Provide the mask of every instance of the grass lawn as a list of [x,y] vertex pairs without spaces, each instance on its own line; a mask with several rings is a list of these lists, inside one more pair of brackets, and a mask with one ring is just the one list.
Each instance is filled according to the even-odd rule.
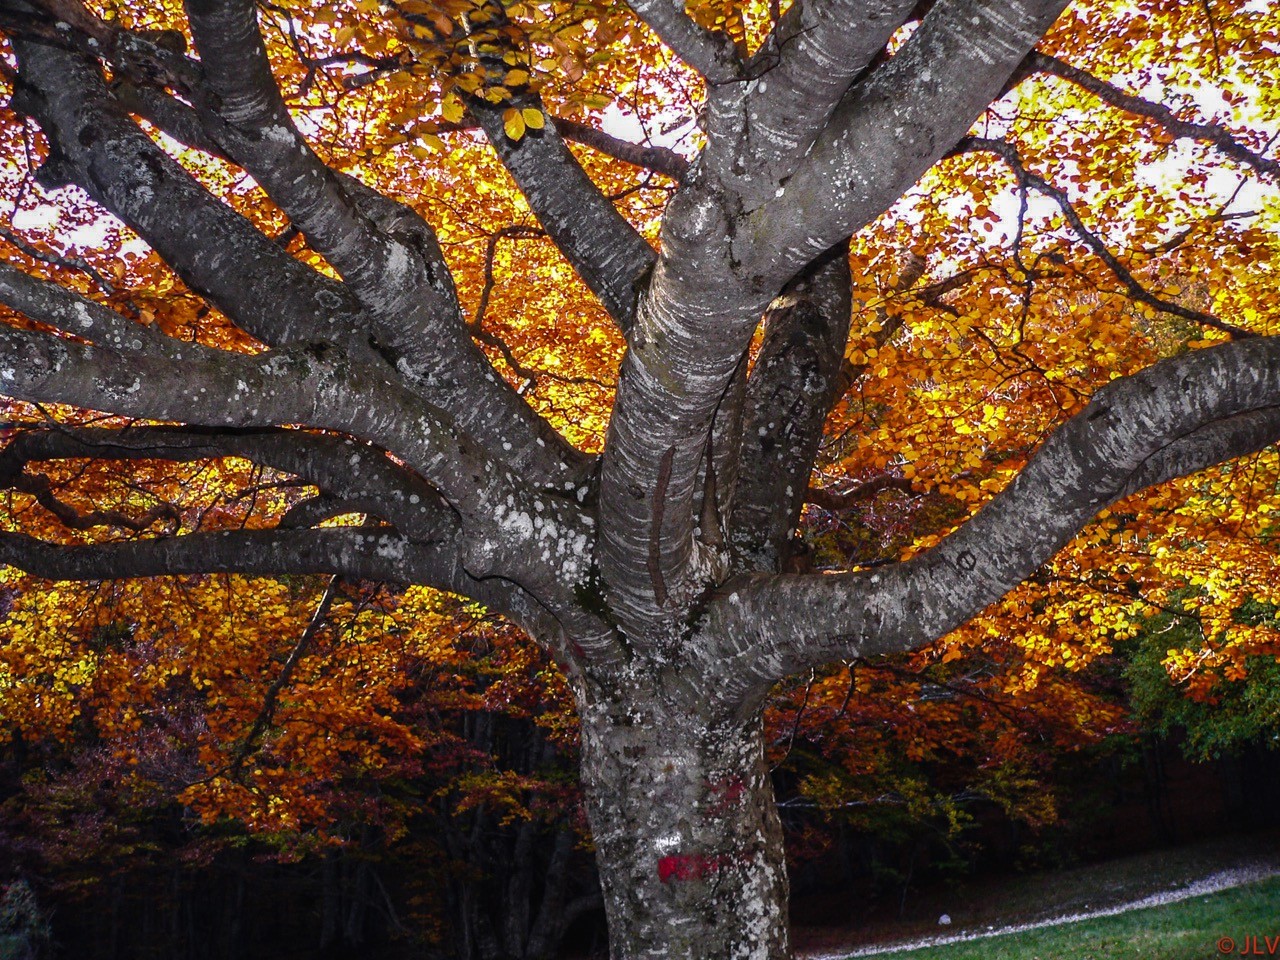
[[[1280,877],[1265,881],[1176,903],[1091,920],[943,946],[874,955],[899,960],[1212,960],[1226,956],[1245,957],[1272,956],[1280,958]],[[1229,937],[1233,942],[1228,953],[1221,952],[1219,941]]]

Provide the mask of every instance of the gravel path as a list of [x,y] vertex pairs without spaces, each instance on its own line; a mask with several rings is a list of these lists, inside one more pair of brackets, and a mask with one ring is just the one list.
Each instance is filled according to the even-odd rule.
[[927,947],[944,945],[1027,931],[1120,914],[1136,910],[1164,905],[1260,881],[1280,874],[1280,867],[1255,865],[1215,872],[1195,882],[1133,900],[1094,909],[1088,909],[1029,922],[999,927],[991,926],[973,930],[848,950],[806,954],[806,960],[839,960],[900,952]]

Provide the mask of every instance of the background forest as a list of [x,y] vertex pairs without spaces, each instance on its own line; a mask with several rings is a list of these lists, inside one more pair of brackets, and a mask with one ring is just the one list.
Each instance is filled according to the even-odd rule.
[[[323,576],[184,576],[54,583],[0,566],[0,936],[70,957],[211,960],[234,957],[539,958],[604,949],[603,913],[577,779],[577,721],[563,675],[521,632],[476,604],[424,588]],[[932,547],[1017,474],[1041,440],[1109,380],[1244,331],[1275,335],[1280,209],[1273,144],[1280,129],[1280,8],[1268,1],[1085,0],[1072,5],[1039,47],[1041,76],[995,102],[971,137],[851,243],[855,322],[789,570],[870,569]],[[820,917],[833,891],[890,913],[926,885],[1277,823],[1280,792],[1280,456],[1275,447],[1118,502],[1025,584],[941,641],[913,654],[843,663],[778,685],[766,707],[769,759],[786,832],[795,918]],[[316,4],[285,0],[261,4],[272,61],[297,121],[325,160],[427,212],[458,285],[472,334],[504,377],[578,447],[595,452],[603,443],[624,340],[548,239],[463,107],[468,80],[439,81],[445,26],[486,6],[461,0]],[[41,444],[78,426],[130,423],[68,406],[6,401],[0,432],[0,528],[74,546],[185,532],[378,523],[364,512],[331,515],[323,494],[294,475],[233,457],[112,460],[40,456]],[[554,0],[504,4],[543,56],[507,67],[511,87],[535,83],[582,165],[648,240],[699,139],[700,88],[623,5]],[[48,145],[28,118],[0,108],[0,256],[176,337],[252,353],[260,347],[200,299],[133,233],[74,188],[47,191],[34,180]],[[329,269],[246,173],[157,132],[147,130],[203,182],[303,262]],[[85,7],[105,21],[184,47],[185,22],[176,3],[95,1]],[[770,8],[705,0],[689,8],[746,46],[756,42]],[[541,111],[506,109],[505,134],[515,142],[543,126]]]

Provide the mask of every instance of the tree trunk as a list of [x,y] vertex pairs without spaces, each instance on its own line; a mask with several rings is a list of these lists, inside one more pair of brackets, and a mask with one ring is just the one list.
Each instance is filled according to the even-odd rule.
[[733,958],[737,960],[779,960],[790,956],[786,921],[787,885],[781,830],[763,750],[762,722],[757,714],[746,721],[708,717],[691,684],[682,684],[675,696],[638,682],[612,697],[593,690],[582,705],[582,773],[609,923],[611,960]]

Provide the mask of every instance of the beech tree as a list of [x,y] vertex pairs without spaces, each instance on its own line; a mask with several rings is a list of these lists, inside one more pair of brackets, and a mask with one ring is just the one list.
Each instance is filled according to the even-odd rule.
[[[815,0],[749,5],[629,0],[629,5],[369,0],[338,8],[207,0],[143,11],[82,6],[78,0],[3,0],[14,115],[8,149],[15,165],[25,131],[41,189],[86,198],[81,227],[108,211],[174,273],[159,307],[117,292],[89,251],[56,253],[8,234],[0,299],[12,309],[0,331],[0,392],[16,401],[94,412],[18,432],[4,451],[4,481],[74,531],[102,527],[141,535],[86,540],[14,529],[0,534],[0,561],[52,581],[206,574],[313,574],[430,586],[470,598],[522,627],[554,658],[574,694],[581,724],[582,776],[615,957],[788,957],[786,874],[761,731],[763,701],[775,682],[831,663],[917,649],[961,626],[1031,576],[1097,515],[1128,494],[1264,448],[1280,437],[1280,345],[1262,308],[1226,318],[1149,287],[1133,256],[1116,253],[1080,213],[1078,196],[1026,164],[1015,126],[993,108],[1049,77],[1130,118],[1133,134],[1201,142],[1254,179],[1276,178],[1263,133],[1196,119],[1037,49],[1067,0]],[[1016,301],[1065,263],[1059,253],[1020,260],[1029,193],[1041,197],[1131,304],[1202,331],[1206,339],[1096,389],[965,522],[910,558],[837,572],[811,569],[796,541],[814,467],[831,411],[901,333],[905,320],[856,310],[849,247],[936,165],[980,154],[1014,178]],[[548,238],[578,280],[545,266],[524,284],[585,284],[622,339],[604,443],[590,450],[584,426],[533,401],[536,372],[486,326],[503,242]],[[38,469],[55,461],[107,462],[112,470],[234,459],[297,478],[314,496],[278,504],[274,523],[224,528],[165,509],[89,510],[61,501]],[[444,163],[452,137],[493,151],[537,220],[490,232],[465,308],[449,244],[413,191]],[[692,154],[611,133],[585,77],[621,48],[701,101]],[[1084,8],[1069,25],[1075,44],[1138,45],[1145,19],[1195,5],[1154,3],[1123,10]],[[482,168],[447,184],[456,205],[481,207],[506,187]],[[593,351],[594,330],[567,325],[558,354]],[[894,290],[918,289],[925,263],[899,256]],[[902,468],[843,493],[846,500],[912,481]],[[1063,330],[1089,302],[1035,299],[1037,311],[1063,310]],[[638,187],[615,189],[620,165],[645,171]],[[961,282],[951,278],[920,294],[937,302]],[[656,188],[658,214],[627,205]]]

